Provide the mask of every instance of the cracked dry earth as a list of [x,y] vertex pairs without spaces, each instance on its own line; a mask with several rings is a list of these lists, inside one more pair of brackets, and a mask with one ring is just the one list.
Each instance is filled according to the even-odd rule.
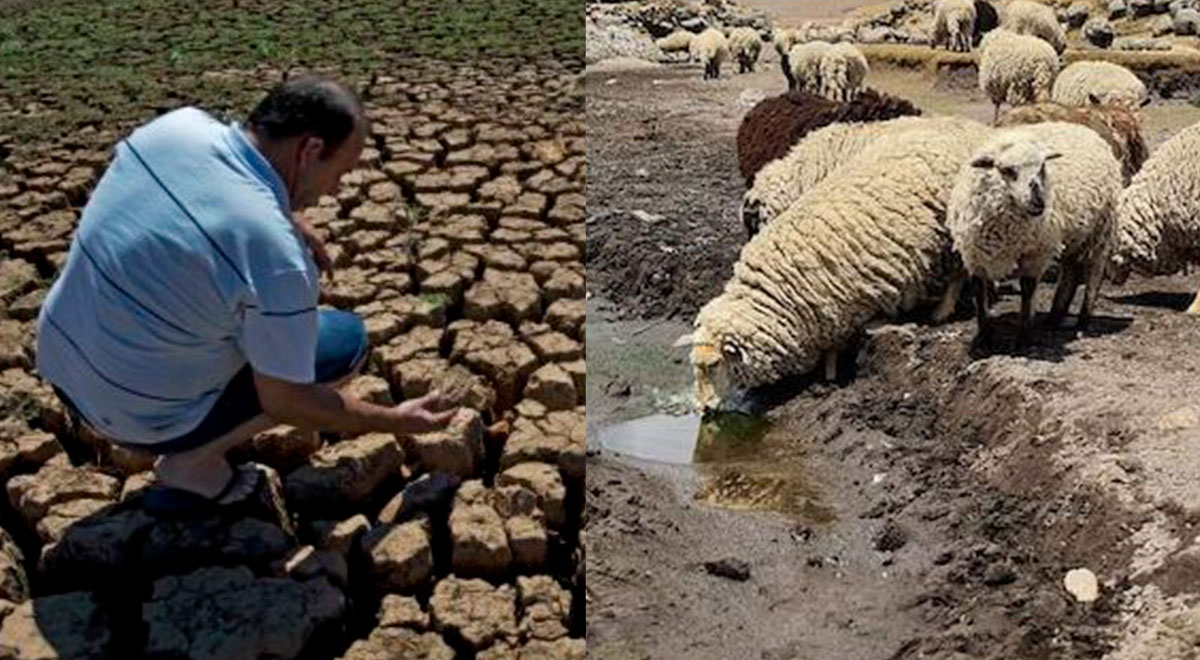
[[[184,520],[158,520],[143,512],[138,497],[150,480],[147,459],[94,443],[98,465],[72,466],[54,440],[66,423],[61,405],[33,371],[33,318],[65,254],[81,209],[119,134],[91,128],[44,147],[1,144],[12,152],[0,176],[0,470],[6,493],[0,507],[0,658],[16,660],[170,658],[241,660],[302,658],[535,660],[584,657],[581,523],[584,462],[584,190],[586,144],[579,62],[501,60],[472,66],[413,60],[376,80],[367,99],[372,141],[336,195],[306,213],[327,239],[337,269],[333,280],[323,282],[322,303],[363,314],[374,349],[370,365],[348,388],[378,404],[414,397],[449,381],[470,384],[469,405],[444,432],[413,436],[334,437],[282,427],[258,435],[236,456],[274,468],[254,497],[226,512]],[[270,71],[244,74],[247,82],[265,89],[280,76]]]

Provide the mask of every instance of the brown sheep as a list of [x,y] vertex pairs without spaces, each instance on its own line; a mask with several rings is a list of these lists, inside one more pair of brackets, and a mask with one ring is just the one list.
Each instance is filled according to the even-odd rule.
[[1148,157],[1149,151],[1141,133],[1139,120],[1135,111],[1115,105],[1093,105],[1089,107],[1076,107],[1053,103],[1041,103],[1013,108],[1002,115],[996,126],[1010,126],[1055,121],[1069,122],[1083,125],[1092,129],[1110,145],[1114,155],[1121,164],[1124,182],[1126,186]]
[[839,122],[871,122],[921,114],[920,110],[908,101],[869,89],[864,89],[853,100],[845,103],[832,101],[808,92],[798,90],[765,99],[749,110],[743,119],[737,134],[737,145],[739,169],[748,189],[753,185],[754,176],[766,164],[783,156],[803,137],[814,130]]

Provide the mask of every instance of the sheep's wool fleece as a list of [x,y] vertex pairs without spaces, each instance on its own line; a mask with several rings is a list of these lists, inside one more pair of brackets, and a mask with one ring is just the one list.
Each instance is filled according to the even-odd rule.
[[840,42],[830,46],[822,56],[820,64],[820,78],[824,96],[839,101],[848,101],[856,93],[867,73],[869,68],[866,58],[858,48],[852,44]]
[[1120,196],[1117,217],[1117,246],[1114,256],[1115,265],[1119,273],[1130,268],[1147,275],[1172,274],[1190,263],[1200,263],[1200,171],[1195,162],[1200,149],[1200,123],[1186,128],[1158,147]]
[[1044,101],[1048,99],[1059,65],[1058,55],[1050,45],[1038,38],[1014,33],[1003,29],[990,31],[982,42],[979,63],[979,85],[994,104],[1006,102],[1013,105],[1017,105]]
[[813,132],[800,141],[783,157],[764,166],[755,177],[755,183],[744,197],[746,204],[757,204],[759,215],[763,222],[769,222],[789,208],[793,203],[837,168],[855,157],[881,135],[912,128],[945,126],[953,128],[960,126],[978,126],[974,121],[953,117],[905,117],[879,122],[834,124]]
[[728,45],[725,37],[720,30],[709,28],[692,39],[689,48],[689,53],[693,59],[706,63],[714,59],[719,62],[724,60],[728,55]]
[[656,45],[664,52],[673,52],[688,51],[691,43],[695,35],[687,30],[677,30],[666,36],[656,41]]
[[787,55],[791,48],[800,41],[801,35],[798,30],[782,29],[778,29],[775,34],[773,41],[774,46],[777,52],[781,55]]
[[1085,107],[1093,105],[1089,95],[1094,95],[1101,104],[1110,104],[1133,108],[1139,107],[1148,94],[1145,84],[1131,71],[1125,67],[1105,61],[1080,61],[1069,65],[1060,72],[1054,83],[1052,91],[1052,100],[1058,103],[1075,106]]
[[964,42],[968,50],[972,41],[976,16],[975,0],[938,0],[935,10],[933,42],[935,46],[945,43],[948,47],[953,48],[954,44]]
[[916,129],[885,136],[807,194],[744,246],[731,278],[720,295],[700,310],[694,325],[692,360],[696,370],[697,393],[715,385],[718,401],[728,395],[721,387],[748,388],[812,370],[824,351],[840,347],[869,320],[911,307],[943,282],[950,252],[950,240],[944,224],[945,204],[960,164],[988,134],[986,126],[964,123],[956,129]]
[[1085,107],[1077,107],[1054,103],[1043,103],[1013,108],[1003,113],[995,126],[1006,127],[1056,121],[1075,123],[1089,127],[1109,143],[1115,157],[1122,165],[1123,180],[1127,184],[1141,168],[1148,156],[1148,148],[1142,135],[1140,121],[1136,112],[1127,107],[1112,105],[1092,105]]
[[1005,9],[1005,15],[1002,27],[1015,33],[1037,37],[1049,44],[1058,53],[1063,52],[1066,47],[1065,35],[1052,8],[1048,6],[1032,0],[1012,0]]
[[821,83],[821,75],[822,59],[832,46],[830,43],[822,41],[813,41],[794,45],[788,52],[789,62],[793,74],[799,82],[802,89],[818,94],[822,94]]
[[761,39],[757,31],[752,28],[746,27],[738,27],[731,31],[728,41],[731,52],[735,55],[743,53],[749,56],[756,60],[761,50]]
[[971,157],[986,155],[996,157],[1011,147],[1010,153],[1059,153],[1063,157],[1046,162],[1046,214],[1033,220],[1013,204],[997,168],[978,168],[964,163],[951,194],[948,223],[954,243],[969,273],[996,280],[1014,273],[1038,277],[1062,254],[1079,255],[1081,250],[1106,254],[1111,243],[1116,200],[1122,184],[1121,170],[1107,143],[1091,129],[1074,123],[1052,122],[1000,130]]

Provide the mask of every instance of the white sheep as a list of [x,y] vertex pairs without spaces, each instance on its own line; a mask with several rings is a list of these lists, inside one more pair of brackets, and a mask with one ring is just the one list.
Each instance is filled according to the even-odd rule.
[[944,44],[949,50],[959,52],[970,52],[975,31],[976,13],[975,0],[938,0],[935,9],[934,21],[931,38],[932,45],[936,46]]
[[857,47],[850,43],[840,42],[831,45],[823,54],[820,64],[820,83],[823,96],[832,100],[844,102],[851,100],[857,95],[869,68],[866,58]]
[[988,33],[981,42],[981,52],[979,62],[979,85],[995,106],[993,124],[998,119],[1000,105],[1006,102],[1014,106],[1047,101],[1059,66],[1059,56],[1048,43],[1035,37],[1020,35],[1004,29],[997,29]]
[[989,283],[1015,273],[1020,277],[1021,299],[1019,343],[1026,342],[1031,325],[1033,296],[1040,278],[1057,259],[1062,264],[1059,283],[1050,313],[1050,323],[1057,324],[1066,314],[1080,282],[1086,287],[1076,327],[1082,329],[1087,325],[1113,241],[1117,198],[1122,186],[1121,167],[1107,143],[1095,131],[1075,123],[1049,122],[998,130],[961,168],[950,197],[947,222],[956,251],[961,255],[966,275],[975,278],[979,338],[987,341],[990,326],[984,292]]
[[689,53],[690,44],[696,35],[688,30],[679,29],[668,35],[659,39],[655,42],[660,51],[665,54],[682,53]]
[[792,47],[800,42],[800,33],[798,30],[786,29],[778,29],[774,32],[773,39],[773,44],[776,51],[780,58],[780,63],[782,71],[787,81],[789,90],[793,90],[797,89],[797,84],[793,76],[791,68],[789,53]]
[[1065,34],[1056,17],[1054,10],[1049,6],[1030,0],[1012,0],[1005,9],[1001,27],[1018,34],[1034,36],[1043,40],[1052,46],[1056,53],[1061,54],[1066,48]]
[[752,72],[760,56],[762,47],[762,40],[757,31],[749,27],[737,27],[731,31],[728,39],[731,55],[738,61],[740,73]]
[[767,164],[756,174],[753,185],[744,195],[740,211],[742,222],[750,236],[784,212],[806,192],[822,181],[836,168],[850,161],[881,135],[907,129],[944,126],[976,125],[968,119],[949,117],[904,117],[880,122],[838,123],[814,131],[795,144],[785,156]]
[[[1119,282],[1124,280],[1131,270],[1146,275],[1169,275],[1180,271],[1191,264],[1200,263],[1200,169],[1195,166],[1196,155],[1200,152],[1200,124],[1195,124],[1182,130],[1157,148],[1121,194],[1117,214],[1117,236],[1112,265],[1114,279]],[[1188,314],[1200,314],[1200,292],[1187,310]]]
[[1139,107],[1149,102],[1149,95],[1145,84],[1128,68],[1105,61],[1079,61],[1065,67],[1058,75],[1053,85],[1051,97],[1055,102],[1078,107],[1085,107],[1093,105],[1118,105],[1130,108]]
[[825,54],[832,48],[832,44],[822,41],[813,41],[795,44],[788,52],[791,76],[789,89],[798,89],[824,96],[822,72],[822,64]]
[[721,30],[716,28],[709,28],[693,38],[689,46],[689,53],[692,59],[701,62],[705,67],[704,80],[719,78],[721,64],[730,57],[728,42]]
[[913,308],[926,297],[942,290],[953,261],[945,225],[945,203],[958,168],[991,130],[977,123],[956,129],[915,129],[884,136],[811,190],[743,247],[732,276],[719,296],[706,304],[697,315],[690,340],[697,398],[706,409],[731,404],[739,391],[809,372],[852,339],[870,320]]

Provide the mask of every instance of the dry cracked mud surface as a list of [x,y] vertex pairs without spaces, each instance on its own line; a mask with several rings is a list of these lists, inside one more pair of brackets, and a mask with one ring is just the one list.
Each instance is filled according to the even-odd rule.
[[[305,213],[327,241],[336,269],[322,284],[321,303],[362,314],[374,349],[368,368],[347,387],[378,404],[414,397],[454,380],[470,386],[468,405],[444,432],[409,437],[320,435],[282,426],[259,435],[236,455],[273,468],[253,499],[221,513],[180,520],[155,519],[144,512],[138,498],[150,481],[147,459],[95,442],[96,465],[73,466],[54,441],[65,425],[63,408],[34,371],[33,319],[57,269],[62,265],[80,212],[120,133],[91,126],[46,145],[0,140],[11,153],[0,172],[0,472],[6,495],[0,503],[0,657],[13,660],[167,658],[230,660],[330,658],[349,660],[485,658],[523,660],[584,657],[582,543],[585,382],[584,227],[585,135],[580,62],[542,57],[461,63],[414,59],[373,80],[366,99],[372,134],[359,166],[345,177],[338,192]],[[225,74],[264,91],[281,73],[264,69]]]

